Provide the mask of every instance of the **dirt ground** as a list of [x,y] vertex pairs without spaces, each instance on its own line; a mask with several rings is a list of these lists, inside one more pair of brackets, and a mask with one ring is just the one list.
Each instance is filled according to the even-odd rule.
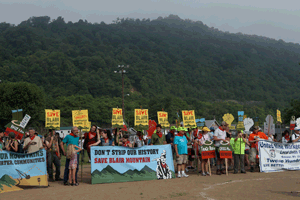
[[[257,172],[253,173],[247,172],[247,174],[234,174],[230,170],[228,176],[224,175],[219,176],[215,174],[215,170],[212,171],[213,175],[204,177],[193,172],[187,173],[191,176],[187,178],[179,178],[168,180],[159,180],[121,183],[100,184],[90,185],[91,178],[89,165],[85,165],[83,172],[83,182],[78,186],[64,186],[62,182],[50,182],[48,188],[34,188],[21,191],[9,192],[0,194],[0,200],[7,200],[20,199],[25,200],[40,199],[44,200],[51,199],[75,200],[80,199],[124,199],[178,199],[207,199],[211,200],[224,199],[281,199],[299,199],[300,195],[300,171],[292,171],[269,173],[261,173]],[[80,178],[80,170],[79,175]]]

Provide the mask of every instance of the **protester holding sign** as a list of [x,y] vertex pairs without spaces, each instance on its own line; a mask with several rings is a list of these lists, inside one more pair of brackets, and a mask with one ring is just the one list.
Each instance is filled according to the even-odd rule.
[[187,147],[188,143],[187,139],[184,135],[184,130],[186,130],[182,127],[179,127],[178,129],[178,133],[175,137],[174,141],[176,156],[177,158],[178,178],[184,177],[188,177],[185,172],[185,167],[187,163],[188,155],[187,157],[188,152],[188,148]]
[[[216,148],[217,162],[217,175],[225,174],[226,173],[224,167],[223,168],[224,159],[222,159],[220,158],[219,149],[218,149],[221,143],[221,141],[226,142],[226,129],[228,125],[224,120],[221,124],[221,125],[216,131],[215,129],[214,138]],[[221,169],[222,167],[222,171]]]
[[300,127],[296,127],[294,130],[295,132],[296,133],[292,134],[292,138],[291,139],[293,143],[296,142],[298,142],[300,139]]
[[[202,130],[202,137],[197,141],[199,146],[202,146],[206,141],[210,141],[210,135],[209,137],[208,132],[210,132],[210,129],[206,127],[205,126]],[[202,171],[202,176],[210,175],[210,173],[208,171],[207,165],[208,159],[202,159],[201,165]]]
[[165,135],[161,132],[162,127],[161,126],[159,123],[156,127],[156,133],[153,133],[150,144],[153,145],[160,145],[167,144]]
[[[63,139],[63,143],[67,145],[72,144],[78,146],[79,144],[78,129],[75,125],[71,130],[71,133],[68,135]],[[64,173],[64,185],[68,185],[69,169],[70,160],[67,156],[66,161]],[[78,166],[79,164],[79,153],[78,151],[77,160],[77,166],[75,176],[76,185],[78,185],[79,184],[77,180],[77,176],[79,168]]]
[[245,157],[244,159],[245,151],[245,147],[248,142],[247,141],[245,135],[243,135],[241,131],[238,131],[237,136],[234,140],[234,174],[237,174],[238,172],[239,167],[240,165],[241,173],[246,173],[245,168]]
[[87,151],[89,159],[89,161],[91,157],[90,152],[90,145],[96,143],[97,141],[97,132],[96,134],[97,127],[96,125],[92,125],[92,126],[89,132],[84,134],[84,140],[85,142],[83,146]]
[[249,158],[250,162],[251,169],[249,170],[252,172],[254,172],[254,168],[253,166],[255,162],[256,164],[258,152],[257,148],[258,142],[261,138],[262,139],[268,140],[268,138],[265,134],[265,133],[259,131],[259,127],[257,126],[256,125],[253,129],[253,133],[249,135],[249,142],[251,145]]
[[35,130],[33,128],[29,128],[29,137],[24,140],[23,149],[23,150],[27,150],[27,153],[32,153],[37,151],[43,148],[43,146],[41,138],[35,135]]

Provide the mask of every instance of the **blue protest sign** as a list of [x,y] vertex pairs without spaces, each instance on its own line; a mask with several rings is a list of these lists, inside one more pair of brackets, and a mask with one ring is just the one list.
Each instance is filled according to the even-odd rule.
[[145,146],[138,148],[133,148],[114,146],[97,146],[91,147],[91,162],[92,184],[103,183],[121,182],[134,181],[149,180],[162,179],[170,179],[175,177],[172,151],[170,145],[155,145],[151,146]]
[[7,151],[0,151],[0,193],[5,192],[22,190],[28,186],[48,186],[47,174],[46,161],[46,152],[44,149],[34,153],[28,154],[24,154]]

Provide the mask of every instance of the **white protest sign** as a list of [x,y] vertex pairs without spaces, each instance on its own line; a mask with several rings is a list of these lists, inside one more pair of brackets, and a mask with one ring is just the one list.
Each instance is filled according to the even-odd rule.
[[297,118],[296,121],[296,126],[299,127],[300,123],[300,118]]
[[27,125],[29,121],[31,118],[28,114],[26,114],[22,121],[20,123],[20,127],[22,127],[24,129]]
[[253,119],[249,118],[245,118],[243,122],[244,122],[245,131],[248,132],[249,132],[250,128],[254,125],[254,123]]
[[273,135],[275,134],[275,126],[273,117],[270,115],[269,114],[266,118],[266,122],[264,124],[264,128],[265,134],[269,134],[269,133]]

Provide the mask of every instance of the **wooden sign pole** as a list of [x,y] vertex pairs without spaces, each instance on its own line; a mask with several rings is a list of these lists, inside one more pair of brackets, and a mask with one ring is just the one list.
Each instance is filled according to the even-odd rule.
[[228,175],[228,160],[229,159],[225,158],[225,162],[226,172],[227,177]]

